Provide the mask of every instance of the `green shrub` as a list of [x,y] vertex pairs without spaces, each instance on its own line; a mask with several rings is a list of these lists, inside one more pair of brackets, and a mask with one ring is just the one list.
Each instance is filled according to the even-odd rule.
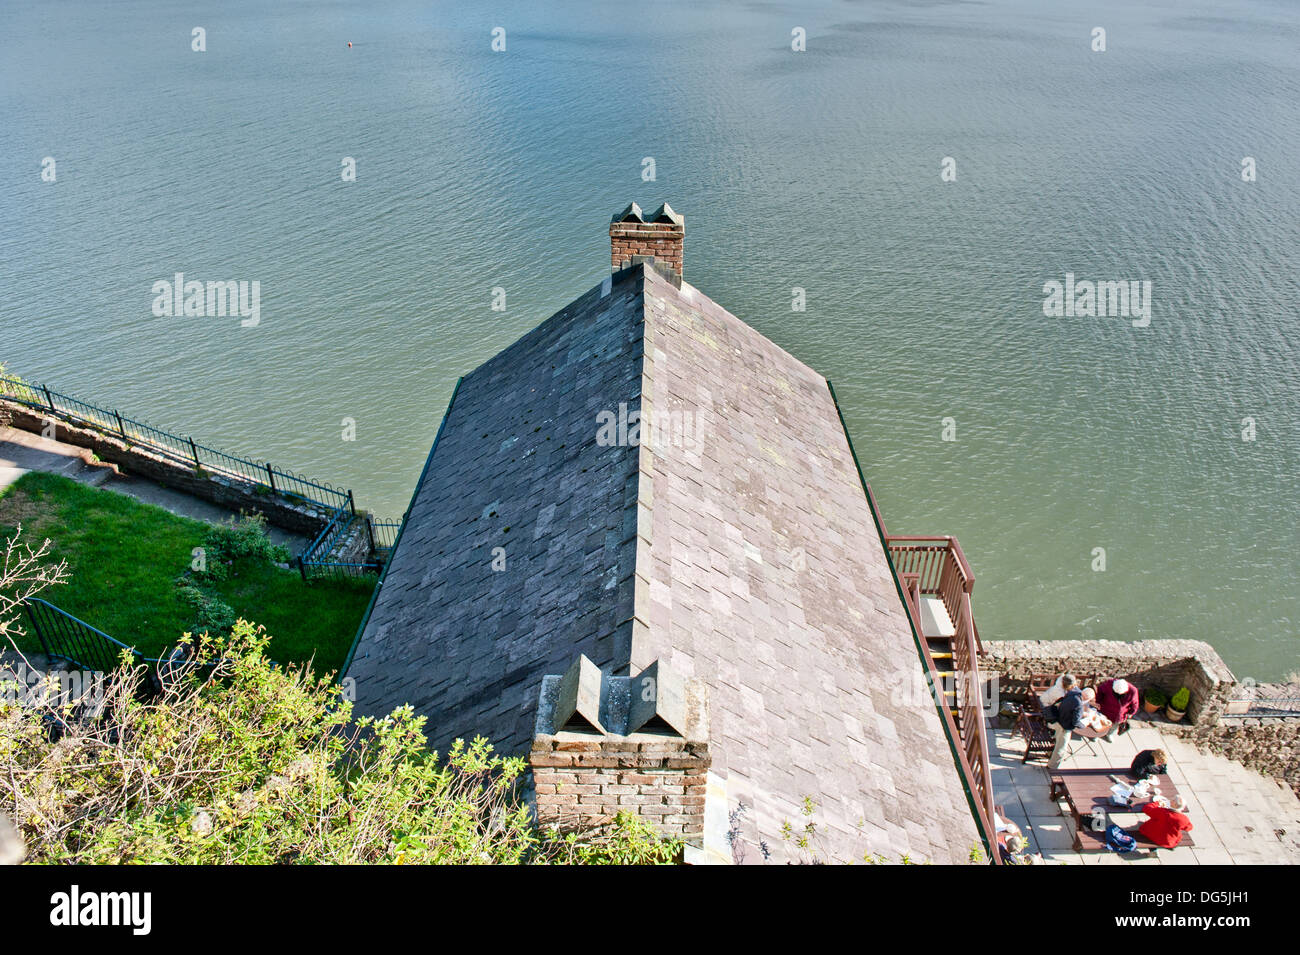
[[182,602],[194,611],[194,632],[229,632],[235,625],[237,618],[236,612],[224,601],[195,585],[192,578],[182,577],[178,579],[178,595]]
[[1144,694],[1145,701],[1150,705],[1156,707],[1163,707],[1168,701],[1168,697],[1166,693],[1157,687],[1148,687]]
[[650,823],[630,811],[619,811],[608,825],[587,833],[568,833],[560,837],[549,836],[545,850],[549,862],[575,864],[620,865],[670,864],[679,858],[683,847],[676,840],[663,840]]
[[354,719],[340,688],[301,665],[275,666],[266,658],[267,635],[241,619],[228,638],[187,640],[193,663],[167,679],[160,694],[145,703],[136,698],[137,676],[125,666],[108,677],[95,718],[60,712],[57,721],[68,729],[55,741],[48,730],[53,709],[37,704],[22,706],[0,694],[0,801],[28,847],[29,862],[51,864],[194,864],[515,863],[654,864],[678,859],[680,844],[659,840],[643,820],[622,815],[602,831],[557,836],[537,827],[520,792],[525,766],[523,759],[502,757],[482,738],[455,744],[443,760],[426,748],[423,719],[404,706],[383,719]]
[[1181,687],[1173,696],[1168,705],[1175,710],[1181,712],[1186,712],[1190,699],[1190,691],[1185,687]]
[[205,553],[206,571],[196,571],[197,575],[216,580],[225,580],[237,563],[244,562],[261,566],[278,563],[286,563],[292,558],[287,548],[272,543],[267,535],[265,518],[260,514],[241,514],[240,518],[212,526],[205,535],[202,544]]
[[202,569],[190,569],[176,580],[179,600],[194,611],[192,632],[230,632],[238,617],[233,608],[214,592],[213,585],[230,579],[241,568],[247,571],[259,570],[291,559],[288,550],[282,546],[273,544],[267,535],[265,518],[260,514],[241,514],[240,518],[210,526],[202,538],[203,564]]

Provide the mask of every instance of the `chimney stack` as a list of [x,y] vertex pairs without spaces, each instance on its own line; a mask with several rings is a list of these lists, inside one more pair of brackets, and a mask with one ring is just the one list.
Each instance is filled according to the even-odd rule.
[[620,810],[640,815],[663,835],[680,838],[687,846],[703,847],[707,777],[710,767],[707,685],[700,679],[685,679],[657,660],[634,677],[606,673],[585,656],[579,656],[565,674],[543,677],[534,737],[528,758],[535,786],[537,818],[542,825],[564,831],[607,824]]
[[638,263],[652,260],[673,273],[679,284],[683,273],[684,217],[676,213],[665,203],[647,217],[643,215],[639,206],[634,202],[612,219],[610,227],[612,270],[616,272]]

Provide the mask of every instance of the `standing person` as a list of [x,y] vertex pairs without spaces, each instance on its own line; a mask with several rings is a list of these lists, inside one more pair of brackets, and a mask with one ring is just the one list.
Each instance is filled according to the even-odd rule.
[[1056,742],[1048,763],[1049,770],[1058,768],[1074,729],[1079,725],[1082,703],[1082,694],[1076,683],[1074,675],[1066,673],[1060,680],[1064,694],[1058,702],[1048,707],[1044,712],[1044,716],[1056,735]]
[[1139,696],[1137,688],[1122,678],[1114,678],[1098,685],[1096,689],[1096,701],[1098,710],[1112,722],[1111,730],[1103,738],[1112,743],[1120,729],[1139,710]]

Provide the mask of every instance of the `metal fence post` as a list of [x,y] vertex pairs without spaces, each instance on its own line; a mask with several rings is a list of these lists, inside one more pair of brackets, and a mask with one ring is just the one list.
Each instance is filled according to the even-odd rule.
[[307,581],[307,574],[301,553],[296,559],[301,576],[305,584]]
[[46,385],[42,384],[41,387],[45,395],[48,404],[51,411],[57,410],[53,401],[50,391]]
[[126,435],[121,417],[116,408],[113,413],[118,425],[119,432],[125,440]]
[[270,488],[273,492],[277,491],[274,478],[274,472],[272,467],[269,462],[266,462],[265,467],[268,474]]
[[352,490],[348,489],[347,495],[352,515],[356,517],[356,510]]
[[196,470],[201,469],[197,448],[193,440],[191,436],[187,439],[191,448]]

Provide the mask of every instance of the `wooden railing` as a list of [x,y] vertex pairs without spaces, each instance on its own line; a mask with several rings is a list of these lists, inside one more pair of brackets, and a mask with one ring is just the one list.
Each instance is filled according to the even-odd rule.
[[955,537],[935,536],[886,535],[889,556],[905,590],[907,609],[918,634],[922,633],[920,598],[926,596],[939,597],[956,631],[951,639],[953,684],[959,720],[954,720],[942,695],[944,683],[927,651],[927,662],[942,704],[941,709],[955,739],[960,741],[962,768],[972,787],[981,821],[992,847],[996,852],[996,834],[993,827],[994,805],[983,704],[982,683],[978,667],[978,656],[981,650],[970,601],[975,578]]
[[960,632],[959,617],[964,619],[978,650],[982,650],[969,606],[969,597],[974,585],[974,576],[956,537],[889,535],[887,539],[890,554],[899,575],[914,575],[919,578],[920,594],[927,596],[938,596],[942,601],[950,619]]

